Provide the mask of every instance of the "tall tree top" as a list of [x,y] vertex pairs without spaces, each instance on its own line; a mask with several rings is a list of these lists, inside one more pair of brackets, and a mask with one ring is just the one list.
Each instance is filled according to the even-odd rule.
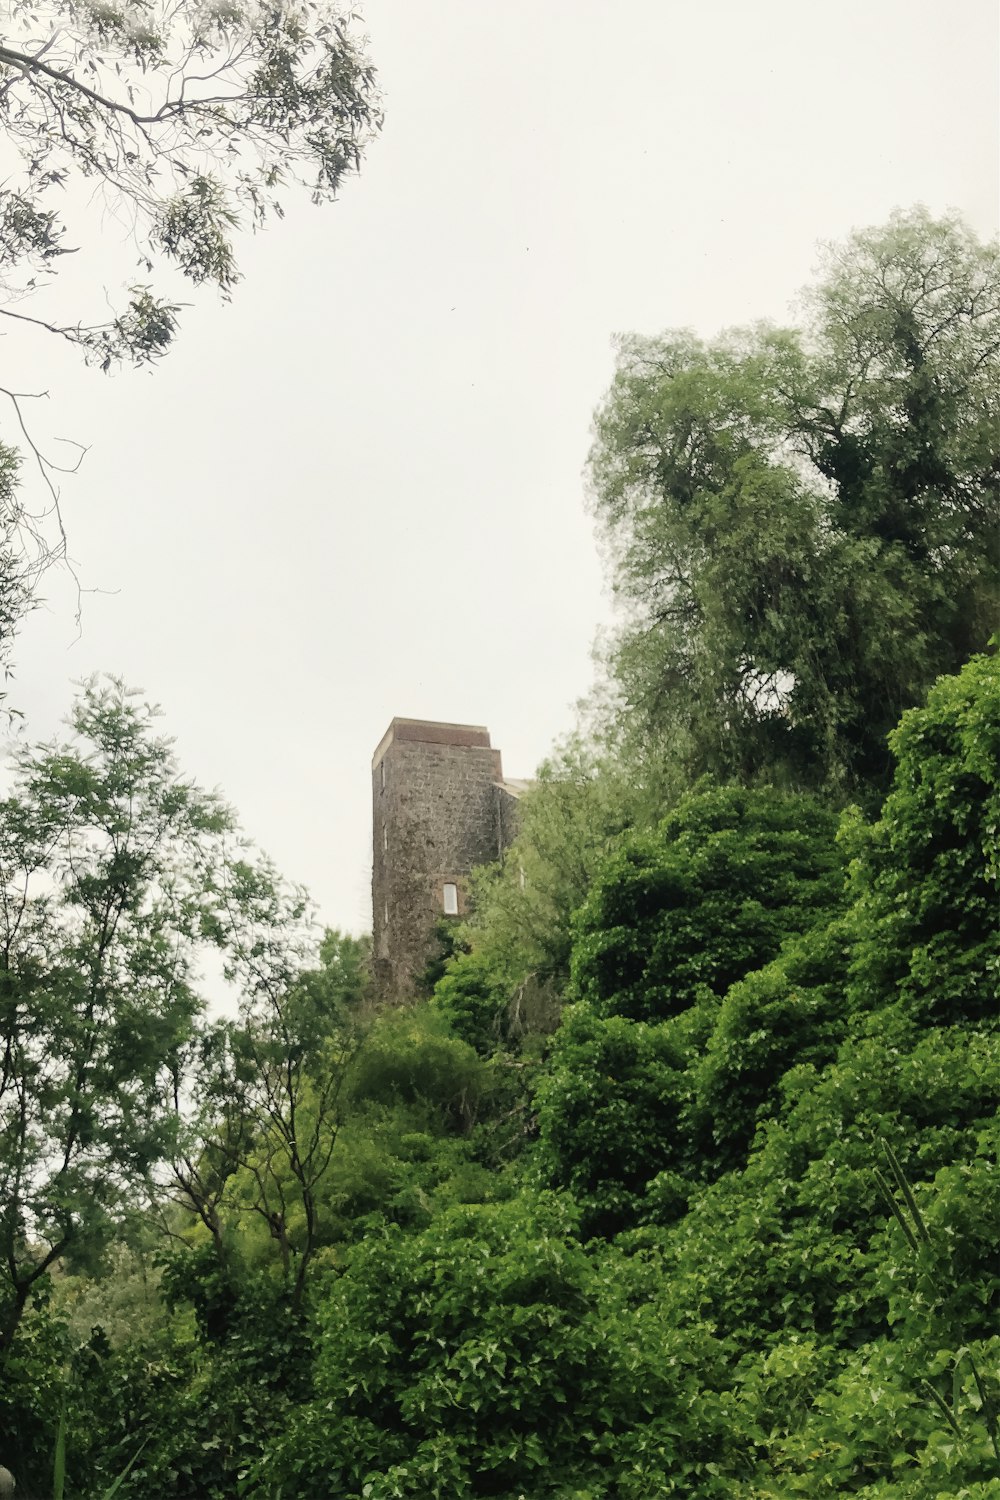
[[597,417],[591,468],[593,506],[610,545],[616,589],[627,608],[610,663],[635,737],[647,744],[662,739],[661,761],[685,776],[775,777],[849,793],[885,787],[891,766],[885,737],[904,709],[919,701],[938,674],[955,671],[995,630],[1000,581],[1000,254],[954,217],[937,220],[919,208],[826,250],[820,279],[804,297],[802,326],[782,329],[764,323],[705,341],[684,330],[622,340],[618,372]]

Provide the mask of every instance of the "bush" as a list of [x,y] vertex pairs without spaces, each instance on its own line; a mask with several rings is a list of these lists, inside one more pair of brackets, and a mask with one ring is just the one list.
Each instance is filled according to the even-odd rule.
[[855,871],[859,939],[855,955],[852,996],[855,1005],[872,1008],[898,997],[917,1015],[934,1022],[995,1019],[1000,1009],[1000,922],[1000,664],[996,657],[978,656],[956,676],[940,679],[928,696],[926,707],[908,711],[889,740],[898,762],[890,794]]
[[773,960],[784,940],[828,918],[842,900],[843,862],[836,844],[837,816],[813,797],[770,790],[726,787],[702,789],[685,797],[654,836],[628,837],[600,869],[588,899],[576,917],[571,971],[576,994],[601,1015],[620,1014],[641,1021],[657,1021],[691,1006],[707,992],[719,996],[747,973]]
[[832,1060],[843,1037],[846,1010],[844,988],[850,951],[849,928],[839,919],[790,942],[774,962],[746,976],[728,990],[718,1010],[704,1055],[695,1068],[696,1109],[706,1150],[716,1156],[721,1166],[730,1167],[743,1163],[758,1124],[778,1112],[781,1077],[794,1065],[807,1065],[820,1069]]
[[725,1369],[710,1331],[696,1321],[681,1333],[665,1331],[648,1312],[649,1285],[643,1267],[614,1254],[588,1256],[575,1238],[573,1212],[560,1198],[540,1193],[502,1205],[451,1210],[421,1236],[386,1235],[359,1248],[346,1275],[331,1286],[319,1314],[321,1337],[315,1400],[297,1412],[286,1436],[274,1443],[259,1469],[256,1493],[319,1500],[335,1494],[345,1500],[474,1496],[646,1500],[649,1494],[724,1496],[711,1471],[729,1448],[725,1401],[695,1398],[700,1380],[725,1383]]
[[583,1002],[567,1010],[536,1096],[539,1125],[538,1161],[545,1180],[554,1187],[569,1189],[581,1210],[583,1234],[611,1235],[635,1221],[648,1185],[657,1174],[676,1168],[689,1159],[683,1116],[690,1085],[686,1071],[689,1051],[677,1026],[645,1024],[622,1017],[601,1017]]

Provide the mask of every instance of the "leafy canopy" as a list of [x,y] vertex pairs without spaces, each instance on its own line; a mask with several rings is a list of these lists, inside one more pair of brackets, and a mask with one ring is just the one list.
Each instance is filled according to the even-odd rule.
[[703,773],[745,781],[760,777],[867,796],[885,785],[892,770],[885,739],[904,709],[918,703],[938,674],[955,671],[995,630],[1000,580],[1000,267],[997,246],[980,244],[962,222],[914,210],[827,251],[821,279],[806,297],[801,328],[751,327],[705,341],[684,330],[620,340],[618,374],[596,417],[591,472],[593,508],[609,545],[624,618],[610,653],[610,669],[621,696],[621,730],[641,761],[651,740],[672,786]]
[[653,835],[627,835],[598,869],[590,893],[575,918],[572,972],[574,994],[591,1003],[599,1014],[618,1014],[641,1020],[659,1019],[690,1007],[705,990],[716,995],[775,955],[782,941],[828,914],[837,903],[843,883],[842,862],[835,845],[836,816],[815,797],[767,789],[705,788],[685,795]]
[[[175,336],[179,306],[143,280],[164,262],[195,284],[209,282],[228,294],[239,279],[234,243],[237,232],[281,216],[287,192],[303,186],[316,203],[333,199],[346,175],[358,169],[362,149],[380,124],[372,70],[348,21],[329,5],[295,0],[233,4],[77,3],[52,0],[40,7],[14,3],[0,48],[0,126],[18,164],[0,190],[0,288],[5,294],[0,313],[57,333],[105,369],[119,360],[150,361],[163,353]],[[136,250],[139,279],[109,322],[61,316],[51,286],[64,258],[93,232],[79,187],[93,185],[106,212],[123,225]],[[38,314],[19,310],[27,291],[38,301]]]
[[[169,741],[156,734],[156,712],[114,680],[86,684],[72,711],[70,740],[24,749],[17,760],[13,786],[0,809],[0,1350],[10,1341],[33,1293],[62,1259],[92,1265],[124,1216],[136,1209],[161,1163],[177,1149],[183,1105],[195,1102],[181,1081],[204,1005],[203,960],[208,942],[216,944],[244,1006],[243,1046],[271,1108],[270,1125],[289,1129],[279,1086],[296,1060],[287,1053],[294,1008],[312,1015],[316,1004],[294,989],[294,978],[312,948],[301,893],[286,890],[240,836],[229,807],[182,775]],[[311,1153],[307,1141],[298,1140],[299,1159]]]
[[[302,189],[318,204],[333,199],[382,123],[374,75],[351,19],[323,0],[227,0],[204,4],[197,0],[47,0],[39,6],[15,0],[7,7],[0,47],[0,128],[7,150],[0,194],[0,317],[25,332],[53,335],[81,351],[87,362],[102,369],[156,361],[170,348],[179,328],[182,285],[213,285],[228,298],[240,278],[235,248],[239,234],[281,218],[290,195]],[[0,660],[6,656],[38,575],[53,561],[67,562],[67,543],[60,510],[60,474],[75,472],[86,451],[79,444],[47,453],[33,435],[28,394],[11,379],[0,387],[11,420],[0,444]],[[39,500],[26,504],[18,493],[18,449],[27,452],[43,489]],[[117,230],[125,260],[118,272],[107,261]],[[69,263],[76,276],[59,277]]]

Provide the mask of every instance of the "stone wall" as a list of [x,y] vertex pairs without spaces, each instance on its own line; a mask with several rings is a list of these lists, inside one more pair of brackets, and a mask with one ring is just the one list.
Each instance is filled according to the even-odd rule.
[[519,800],[517,792],[505,785],[499,785],[495,788],[496,800],[497,843],[500,855],[512,843],[518,832],[518,810]]
[[433,952],[436,926],[445,916],[445,883],[457,886],[458,918],[468,911],[467,875],[476,866],[496,860],[508,838],[511,814],[501,823],[501,758],[483,727],[394,719],[373,760],[373,950],[376,982],[382,999],[394,1001],[408,998]]

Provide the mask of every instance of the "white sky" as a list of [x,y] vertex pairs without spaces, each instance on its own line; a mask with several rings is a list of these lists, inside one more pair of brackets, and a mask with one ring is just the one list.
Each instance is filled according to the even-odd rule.
[[67,580],[48,575],[48,604],[23,626],[9,701],[26,713],[31,738],[48,736],[69,707],[72,681],[99,669],[117,672],[162,704],[186,771],[221,789],[286,874],[309,885],[326,922],[360,932],[369,925],[370,755],[393,714],[488,723],[509,775],[528,775],[573,718],[572,705],[591,685],[590,643],[609,610],[582,493],[591,413],[612,377],[612,334],[690,324],[703,332],[760,317],[780,318],[815,264],[815,243],[885,219],[895,205],[960,209],[983,236],[997,231],[998,12],[993,0],[842,0],[838,5],[776,0],[371,0],[362,7],[385,99],[386,129],[333,209],[291,206],[286,221],[241,248],[245,280],[229,307],[208,295],[187,313],[176,349],[158,369],[105,378],[45,343],[7,339],[6,383],[50,391],[49,428],[91,444],[82,472],[62,490],[72,551],[84,585],[118,592],[87,596],[79,640]]

